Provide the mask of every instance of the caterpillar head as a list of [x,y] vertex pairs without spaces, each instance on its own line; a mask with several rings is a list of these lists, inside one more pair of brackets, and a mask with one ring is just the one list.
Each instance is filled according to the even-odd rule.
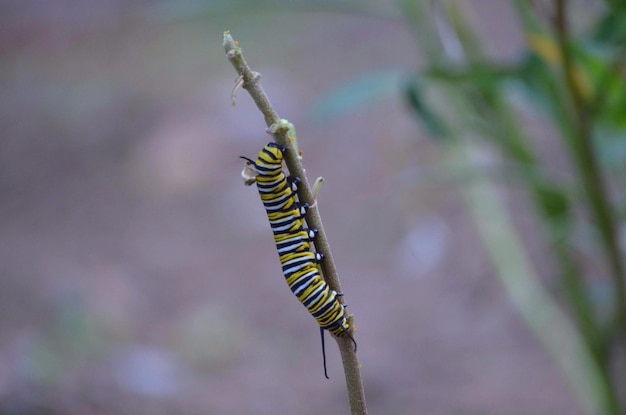
[[263,147],[256,161],[243,156],[239,156],[247,161],[247,163],[241,173],[245,185],[249,186],[256,182],[256,178],[260,175],[269,175],[281,169],[283,158],[283,153],[287,148],[279,147],[275,142],[270,142]]

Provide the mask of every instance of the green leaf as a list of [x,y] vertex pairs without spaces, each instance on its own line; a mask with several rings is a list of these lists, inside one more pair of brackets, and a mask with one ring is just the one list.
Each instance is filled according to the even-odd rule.
[[556,77],[558,76],[548,63],[539,56],[533,53],[529,53],[523,58],[518,66],[516,80],[512,86],[519,90],[527,99],[532,107],[539,113],[547,113],[560,125],[567,123],[566,111],[563,104],[562,92],[559,88],[559,82]]
[[446,81],[451,83],[472,85],[478,89],[489,89],[495,87],[501,82],[513,76],[517,75],[516,68],[496,64],[486,61],[476,62],[466,66],[446,66],[438,65],[432,66],[422,73],[423,77],[441,81]]
[[595,132],[596,139],[595,143],[598,156],[604,166],[612,170],[616,169],[623,170],[626,165],[626,131],[619,132],[617,131],[605,128],[598,128]]
[[424,82],[418,77],[414,77],[405,85],[405,94],[410,107],[419,120],[434,139],[442,140],[448,137],[449,133],[442,118],[438,116],[431,106],[426,96]]
[[313,107],[312,114],[315,121],[326,121],[338,117],[342,117],[348,114],[356,112],[381,100],[398,94],[401,89],[402,82],[408,76],[405,72],[396,70],[390,70],[388,71],[376,72],[356,78],[326,94],[321,96],[318,101]]
[[568,199],[564,192],[558,188],[545,186],[546,187],[535,187],[533,191],[545,217],[552,220],[566,217],[570,210],[570,204]]
[[595,31],[594,37],[596,41],[606,44],[610,44],[619,48],[623,48],[626,43],[626,3],[622,1],[617,4],[612,9],[607,11],[606,15],[601,19],[599,21]]

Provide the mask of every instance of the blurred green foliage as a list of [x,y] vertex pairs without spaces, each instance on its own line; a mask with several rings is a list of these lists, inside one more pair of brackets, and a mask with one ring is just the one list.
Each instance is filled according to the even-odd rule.
[[[568,376],[589,380],[583,384],[571,379],[587,411],[615,414],[625,413],[620,406],[620,386],[624,380],[615,366],[625,354],[626,312],[624,253],[619,243],[625,209],[623,179],[626,175],[624,128],[626,104],[624,42],[623,3],[597,9],[575,10],[565,1],[554,1],[553,15],[543,16],[527,1],[513,2],[523,29],[526,47],[515,61],[503,64],[487,58],[460,3],[448,1],[435,8],[422,8],[413,20],[416,33],[425,38],[440,38],[441,51],[428,54],[429,62],[425,70],[414,76],[422,85],[427,85],[445,97],[446,106],[441,106],[424,96],[423,89],[407,88],[412,108],[430,133],[441,137],[441,131],[453,131],[444,137],[456,146],[487,146],[501,154],[501,163],[522,166],[522,181],[535,205],[546,249],[553,252],[558,273],[554,277],[561,290],[555,293],[573,320],[581,349],[587,351],[588,362],[578,354],[561,363]],[[521,119],[529,116],[547,122],[553,134],[560,138],[560,147],[570,159],[572,169],[565,176],[570,183],[563,182],[563,175],[555,174],[540,140],[533,140]],[[602,304],[591,293],[597,284],[606,284],[611,287],[610,312],[606,314],[599,311],[607,309],[606,299]],[[595,19],[595,23],[579,29],[569,23],[573,13],[588,13]],[[421,23],[427,13],[438,14],[435,18],[446,22],[447,27],[435,29]],[[601,256],[603,265],[590,270],[580,259],[584,255]],[[554,345],[552,328],[536,326],[546,346]],[[445,53],[451,37],[460,47],[462,60]],[[518,306],[530,324],[541,318],[523,303]],[[592,229],[592,244],[580,242],[581,229]],[[523,284],[507,285],[511,295],[515,297]],[[514,99],[513,90],[522,94],[523,105]],[[474,198],[473,202],[479,207],[490,204]],[[543,171],[540,181],[532,174],[523,173]],[[511,270],[505,267],[499,270],[501,275]],[[588,252],[580,252],[582,246],[590,247]],[[485,227],[484,238],[492,238]],[[431,127],[436,118],[437,132]],[[547,296],[545,302],[555,303]]]
[[[406,20],[411,27],[426,63],[420,72],[401,71],[373,74],[344,86],[328,96],[318,113],[340,115],[381,99],[391,90],[402,91],[410,108],[428,135],[449,150],[450,161],[468,163],[478,170],[486,167],[473,162],[471,154],[482,148],[499,155],[496,160],[508,181],[512,172],[525,189],[534,205],[546,256],[553,256],[555,273],[550,279],[558,289],[551,293],[534,282],[532,267],[524,255],[510,256],[500,248],[504,245],[524,250],[518,243],[521,230],[502,222],[501,233],[496,236],[480,216],[506,206],[496,202],[503,181],[484,175],[476,175],[476,179],[495,185],[479,193],[469,191],[468,202],[476,214],[477,225],[485,243],[493,247],[490,253],[502,280],[524,318],[560,363],[587,413],[624,414],[626,372],[617,366],[626,358],[626,296],[623,246],[626,208],[626,1],[569,2],[557,0],[550,3],[515,0],[509,1],[523,33],[524,44],[514,60],[504,61],[490,58],[477,34],[468,3],[449,0],[439,1],[400,1]],[[577,351],[569,354],[555,340],[565,328],[546,325],[541,320],[561,321],[563,326],[573,323],[572,330],[565,336]],[[566,159],[565,167],[556,167],[550,159],[555,146],[545,146],[546,137],[560,149],[559,159]],[[529,119],[539,121],[546,126],[541,139],[532,136],[539,133],[526,127]],[[508,214],[493,213],[493,221],[512,221]],[[593,295],[601,285],[610,295]],[[552,310],[550,318],[539,313],[539,309]],[[593,267],[583,260],[595,257]],[[503,234],[514,243],[503,243]],[[585,21],[584,27],[572,22]],[[509,275],[519,275],[516,282]]]

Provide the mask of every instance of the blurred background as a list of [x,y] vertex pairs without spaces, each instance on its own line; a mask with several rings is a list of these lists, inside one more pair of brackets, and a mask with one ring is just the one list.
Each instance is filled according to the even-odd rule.
[[237,39],[280,116],[295,124],[309,179],[325,177],[318,201],[350,311],[355,314],[362,373],[370,413],[443,414],[623,414],[625,317],[623,278],[625,128],[624,47],[626,24],[623,2],[599,1],[428,1],[201,1],[197,0],[85,1],[4,1],[0,7],[0,126],[0,412],[6,414],[203,414],[348,413],[348,404],[339,354],[332,340],[326,342],[330,380],[324,380],[318,327],[285,285],[257,189],[242,186],[240,154],[254,158],[269,138],[261,115],[245,91],[239,90],[235,109],[230,104],[236,74],[224,55],[221,36],[226,29]]

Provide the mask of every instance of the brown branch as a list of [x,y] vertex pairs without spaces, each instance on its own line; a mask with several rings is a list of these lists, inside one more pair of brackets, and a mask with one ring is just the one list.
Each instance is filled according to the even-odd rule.
[[[306,220],[309,227],[318,229],[315,245],[317,252],[324,254],[325,258],[321,265],[324,278],[330,288],[338,292],[342,292],[338,275],[316,202],[300,159],[294,150],[289,138],[289,128],[280,122],[281,120],[273,108],[260,83],[260,74],[251,70],[244,58],[240,47],[228,32],[224,32],[223,44],[228,59],[238,73],[242,88],[246,89],[263,115],[270,134],[272,134],[277,144],[289,148],[285,155],[285,162],[291,175],[300,178],[301,182],[298,191],[299,200],[311,206],[306,216]],[[352,342],[347,336],[338,337],[333,336],[337,341],[342,358],[345,373],[351,411],[352,415],[366,415],[367,411],[358,358]],[[352,331],[352,316],[350,316],[350,326]],[[343,296],[338,298],[343,302]]]

